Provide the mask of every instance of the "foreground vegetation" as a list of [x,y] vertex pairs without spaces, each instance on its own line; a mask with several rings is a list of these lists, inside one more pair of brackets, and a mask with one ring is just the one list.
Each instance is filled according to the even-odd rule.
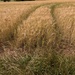
[[[52,50],[49,50],[49,48],[47,53],[47,48],[46,49],[42,49],[38,48],[38,50],[42,50],[41,54],[39,55],[37,54],[38,52],[35,54],[37,55],[31,56],[27,54],[28,55],[22,55],[24,54],[20,55],[22,54],[18,54],[18,56],[13,56],[13,55],[6,57],[6,56],[3,58],[1,59],[0,57],[0,74],[3,75],[75,75],[75,57],[65,57],[60,54],[58,54],[54,52],[53,53],[53,49],[52,52],[48,53],[48,52]],[[42,52],[45,51],[45,52],[43,55]]]
[[11,3],[11,5],[9,4],[4,6],[3,3],[0,7],[0,19],[1,17],[0,24],[0,75],[75,75],[75,33],[74,25],[75,17],[75,3],[34,3],[34,6],[31,2],[31,4],[19,4],[19,3],[15,5],[15,3]]

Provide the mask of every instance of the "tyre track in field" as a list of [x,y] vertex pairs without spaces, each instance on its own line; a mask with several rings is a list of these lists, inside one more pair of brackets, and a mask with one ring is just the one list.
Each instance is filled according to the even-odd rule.
[[[62,37],[61,39],[62,35],[61,30],[57,22],[56,16],[54,12],[55,12],[55,10],[57,7],[58,6],[62,5],[62,3],[56,3],[58,4],[54,4],[51,8],[51,13],[53,18],[53,22],[55,29],[54,27],[56,34],[54,45],[54,48],[53,46],[54,50],[59,51],[61,50],[59,50],[60,48],[59,47],[62,42],[61,43]],[[65,3],[64,4],[65,6]],[[65,42],[65,41],[64,40],[64,42]]]
[[[16,39],[16,34],[17,34],[17,28],[19,25],[22,25],[23,22],[23,20],[27,20],[27,19],[36,9],[46,4],[40,4],[40,5],[33,6],[30,10],[28,10],[28,12],[26,13],[24,12],[20,17],[20,19],[16,21],[16,23],[13,24],[16,24],[14,29],[14,28],[13,33],[10,34],[11,38],[12,38],[12,40]],[[14,33],[14,32],[16,32]],[[24,13],[25,13],[25,14]]]
[[[55,42],[53,46],[55,47],[53,47],[55,51],[56,50],[59,48],[57,46],[60,44],[61,38],[61,31],[59,27],[58,26],[55,15],[54,14],[54,10],[57,9],[55,8],[61,4],[62,3],[57,3],[59,4],[53,4],[53,5],[49,7],[50,6],[46,6],[50,9],[51,9],[51,12],[50,12],[52,16],[53,20],[53,23],[56,34],[56,40],[53,42]],[[32,56],[31,59],[26,66],[26,71],[29,69],[28,66],[29,68],[32,61],[35,57],[34,54],[35,56],[35,51],[34,51]],[[58,42],[58,45],[57,44]],[[34,61],[35,61],[35,60],[34,59]]]
[[[56,7],[63,3],[56,3],[57,4],[53,3],[54,4],[49,7],[49,6],[47,6],[49,9],[51,9],[51,12],[50,13],[51,13],[53,20],[53,24],[55,28],[54,28],[56,32],[56,34],[57,36],[56,36],[56,40],[54,44],[55,47],[54,48],[55,50],[57,50],[57,47],[60,44],[60,41],[61,41],[61,31],[60,28],[59,28],[56,20],[56,16],[55,16],[54,11],[55,11]],[[44,5],[41,5],[37,7],[32,11],[27,16],[26,18],[23,18],[22,20],[27,20],[28,18],[34,11],[37,10],[39,7],[44,6],[45,4]],[[33,53],[32,57],[31,57],[31,60],[28,61],[27,65],[26,65],[26,70],[28,69],[28,67],[30,64],[34,56],[35,51]],[[22,22],[19,25],[22,24]],[[57,45],[58,44],[58,45]]]
[[[20,16],[24,18],[21,18],[19,25],[16,21],[17,24],[16,31],[15,37],[17,33],[17,27],[20,25],[22,25],[23,21],[28,19],[29,16],[42,6],[45,6],[50,4],[51,3],[48,4],[47,2],[46,4],[42,4],[38,6],[35,7],[35,5],[31,10],[31,11],[26,14],[28,15],[25,14],[24,16],[24,13]],[[33,58],[35,51],[32,53],[32,56],[30,60],[28,62],[26,66],[26,69],[27,67],[30,63]]]
[[22,24],[23,20],[26,20],[32,12],[33,12],[38,8],[41,6],[35,6],[37,7],[33,6],[24,16],[25,11],[20,17],[20,20],[17,20],[15,24],[16,24],[16,27],[14,29],[15,33],[13,33],[13,37],[15,38],[12,39],[15,39],[17,32],[17,27]]
[[[54,28],[55,26],[56,35],[58,35],[56,38],[56,41],[53,42],[55,42],[54,46],[58,45],[56,43],[59,39],[59,35],[60,36],[59,34],[60,32],[57,24],[56,21],[54,14],[54,10],[56,7],[57,6],[61,4],[62,3],[53,3],[51,6],[47,5],[46,7],[52,10],[49,12],[51,13],[53,20]],[[33,58],[35,62],[35,55],[36,51],[34,51],[32,57],[31,55],[31,59],[26,66],[25,70],[27,71],[25,72],[27,72],[29,68],[31,63],[33,60]],[[59,41],[59,42],[60,42],[61,41]],[[55,47],[54,48],[55,50]],[[26,75],[27,75],[28,74],[26,74]]]
[[[58,23],[57,23],[57,18],[56,17],[57,17],[57,15],[56,16],[54,12],[55,12],[55,9],[57,9],[57,7],[60,7],[61,8],[60,6],[62,5],[68,6],[69,5],[69,6],[75,6],[69,3],[68,5],[65,3],[63,4],[63,3],[59,3],[52,6],[51,8],[51,13],[54,21],[53,22],[55,26],[55,31],[56,31],[56,40],[55,40],[55,43],[54,46],[56,46],[54,47],[54,50],[58,51],[59,52],[66,55],[71,55],[72,53],[75,53],[74,49],[75,50],[74,44],[72,44],[72,42],[71,43],[72,39],[71,38],[72,37],[72,34],[74,30],[74,17],[71,23],[72,23],[70,29],[69,29],[69,35],[67,39],[66,38],[62,38],[63,34],[59,26],[60,24],[58,25]],[[63,47],[65,45],[65,47]],[[68,53],[66,54],[66,53]],[[72,45],[71,45],[72,44]],[[62,47],[61,46],[62,46]]]
[[59,27],[58,26],[54,12],[57,6],[61,5],[63,3],[56,3],[58,4],[54,4],[51,8],[50,6],[51,11],[52,12],[50,12],[53,18],[54,30],[55,28],[56,35],[54,45],[55,47],[53,48],[56,48],[57,51],[57,42],[58,44],[59,45],[61,37],[60,38],[61,34],[61,31]]
[[[30,65],[32,62],[33,61],[36,59],[35,56],[36,51],[34,51],[32,57],[31,55],[31,59],[26,66],[26,71],[29,69]],[[55,10],[51,8],[55,8],[56,5],[58,5],[58,4],[54,4],[54,2],[51,6],[47,5],[45,6],[50,9],[51,9],[51,12],[49,13],[53,13],[54,11]],[[55,32],[57,30],[56,26],[58,25],[54,22],[56,22],[55,17],[54,19],[54,14],[51,14],[51,15],[53,19],[53,23],[55,23],[54,26],[55,24]],[[56,33],[57,36],[58,32],[58,30]],[[57,40],[58,35],[56,38]]]

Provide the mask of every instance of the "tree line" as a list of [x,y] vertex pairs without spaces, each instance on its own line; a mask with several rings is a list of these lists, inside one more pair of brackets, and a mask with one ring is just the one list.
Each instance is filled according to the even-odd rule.
[[[13,0],[16,1],[35,1],[33,0]],[[0,0],[5,2],[7,1],[10,2],[12,0]]]

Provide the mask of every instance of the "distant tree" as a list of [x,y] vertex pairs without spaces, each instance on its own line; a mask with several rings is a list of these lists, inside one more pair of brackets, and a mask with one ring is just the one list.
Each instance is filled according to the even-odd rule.
[[6,2],[6,0],[3,1]]
[[5,2],[8,1],[9,2],[11,0],[1,0]]
[[34,0],[14,0],[17,1],[36,1]]
[[14,0],[17,1],[36,1],[34,0]]

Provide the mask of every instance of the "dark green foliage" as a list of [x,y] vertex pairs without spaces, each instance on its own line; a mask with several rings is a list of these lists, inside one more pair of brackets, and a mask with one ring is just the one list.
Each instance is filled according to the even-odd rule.
[[36,1],[34,0],[14,0],[17,1]]
[[12,0],[0,0],[5,2],[8,1],[8,2]]
[[71,58],[63,58],[62,56],[56,55],[52,55],[52,57],[50,58],[46,58],[38,59],[34,60],[34,62],[35,63],[31,64],[30,69],[31,67],[31,72],[29,73],[34,73],[30,75],[75,75],[75,63],[74,65],[75,61],[75,57],[73,60],[73,58],[69,59]]
[[14,0],[17,1],[36,1],[34,0]]

